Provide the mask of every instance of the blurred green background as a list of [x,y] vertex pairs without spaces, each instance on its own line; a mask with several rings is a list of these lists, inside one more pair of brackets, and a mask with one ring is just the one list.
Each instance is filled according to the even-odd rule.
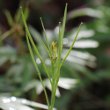
[[[44,49],[41,43],[41,39],[44,39],[44,33],[42,32],[42,28],[41,23],[39,18],[42,17],[45,26],[49,41],[57,40],[58,28],[58,23],[62,20],[64,8],[66,3],[68,3],[68,12],[67,17],[66,30],[64,38],[64,51],[61,56],[63,56],[74,38],[75,33],[80,23],[83,22],[83,25],[79,34],[79,36],[71,53],[62,68],[61,73],[61,83],[59,83],[59,90],[57,95],[56,93],[56,102],[55,107],[59,110],[110,110],[110,1],[108,0],[55,0],[0,0],[0,96],[10,97],[12,96],[24,98],[33,101],[41,103],[45,103],[45,99],[41,84],[38,77],[35,73],[36,72],[32,63],[25,39],[25,34],[24,27],[22,21],[20,12],[19,7],[22,6],[25,12],[26,17],[29,28],[33,38],[35,42],[38,47],[41,54],[45,59],[46,64],[48,65],[48,59]],[[42,76],[45,82],[45,86],[48,90],[48,94],[51,94],[51,90],[50,90],[46,76],[41,64],[35,55],[36,61],[39,65],[39,67],[42,72]],[[35,110],[43,110],[38,108]]]

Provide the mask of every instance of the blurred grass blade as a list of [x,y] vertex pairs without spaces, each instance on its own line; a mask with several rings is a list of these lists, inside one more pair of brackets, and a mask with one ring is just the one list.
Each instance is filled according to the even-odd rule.
[[13,26],[14,22],[14,21],[9,11],[7,10],[5,10],[5,15],[7,19],[9,25],[12,26]]
[[74,10],[69,13],[68,13],[67,17],[68,15],[67,20],[73,19],[77,17],[87,16],[99,18],[103,17],[103,13],[101,11],[89,8],[81,8],[83,9],[78,9]]
[[14,18],[15,20],[15,22],[19,22],[21,15],[20,9],[18,9]]
[[0,36],[0,42],[1,42],[13,33],[15,31],[12,29],[7,31],[1,35]]
[[72,49],[78,36],[82,23],[80,24],[75,37],[72,43],[72,44],[66,54],[63,60],[62,61],[61,66],[62,66],[68,56]]

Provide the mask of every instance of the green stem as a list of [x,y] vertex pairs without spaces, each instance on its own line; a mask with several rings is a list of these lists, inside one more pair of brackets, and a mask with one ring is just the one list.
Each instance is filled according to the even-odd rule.
[[81,26],[83,23],[81,21],[81,24],[80,24],[75,37],[71,45],[64,58],[62,61],[60,66],[62,66],[65,61],[70,53],[75,43],[75,42],[77,39]]
[[55,77],[55,75],[52,82],[52,92],[51,101],[51,105],[49,110],[53,110],[55,104],[55,100],[56,92],[58,84],[60,73],[60,68],[58,68],[57,73],[57,75],[55,70],[54,73],[55,74],[59,77]]
[[55,101],[56,90],[55,81],[52,82],[54,83],[53,86],[52,91],[51,104],[52,109],[53,109]]
[[43,87],[44,92],[48,106],[49,107],[50,106],[48,96],[43,82],[42,78],[40,74],[40,71],[35,61],[34,57],[31,46],[29,42],[29,38],[27,37],[26,36],[28,46],[32,60],[36,70],[38,73],[39,78]]
[[38,49],[34,43],[34,42],[29,31],[25,18],[24,14],[22,10],[21,8],[21,10],[22,18],[24,23],[25,29],[28,36],[27,36],[29,39],[33,47],[36,54],[39,58],[42,63],[43,67],[46,72],[47,76],[49,79],[49,80],[51,84],[51,79],[47,69],[45,63],[42,58],[38,50]]

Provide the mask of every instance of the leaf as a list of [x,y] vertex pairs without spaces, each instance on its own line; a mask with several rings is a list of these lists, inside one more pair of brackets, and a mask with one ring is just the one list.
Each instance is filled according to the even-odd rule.
[[[62,78],[62,76],[59,80],[58,85],[58,87],[69,90],[70,89],[75,87],[75,85],[80,81],[76,79],[66,78]],[[37,84],[36,89],[36,91],[39,95],[43,90],[43,88],[41,82],[36,81],[36,86]],[[48,79],[47,79],[43,80],[43,81],[45,85],[45,88],[48,88],[52,93],[52,89]],[[61,96],[60,93],[59,89],[57,88],[56,92],[56,96],[59,97]],[[34,82],[33,83],[34,85]],[[31,88],[31,85],[30,86]]]
[[[42,64],[47,75],[51,83],[51,81],[50,76],[46,67],[45,63],[40,54],[37,47],[36,46],[32,38],[27,25],[24,14],[22,9],[21,7],[21,11],[23,22],[25,27],[26,33],[26,37],[28,45],[29,50],[31,55],[32,61],[33,59],[34,64],[36,67],[36,69],[38,73],[39,75],[40,76],[40,72],[39,74],[40,70],[39,72],[38,71],[38,69],[37,65],[34,60],[34,55],[32,51],[32,48],[33,47],[35,53],[42,63]],[[40,78],[39,76],[40,80],[42,78]],[[32,45],[32,47],[30,46]],[[30,43],[31,43],[31,44],[30,45]]]
[[[99,44],[97,41],[93,40],[89,39],[91,40],[87,39],[82,39],[84,40],[77,40],[74,45],[74,48],[81,48],[79,49],[84,48],[96,48],[100,45]],[[69,48],[72,44],[73,42],[72,41],[72,37],[71,39],[67,38],[64,38],[63,42],[64,40],[64,46],[65,48]]]
[[[67,58],[66,61],[67,63],[67,61],[72,63],[75,64],[79,64],[83,66],[86,66],[87,65],[91,67],[96,67],[95,60],[96,62],[96,57],[95,57],[89,53],[87,52],[77,51],[73,50],[75,51],[71,51],[71,52]],[[66,49],[64,49],[62,55],[62,59],[63,59],[65,55],[68,50]]]
[[4,64],[6,61],[11,60],[9,61],[14,62],[16,59],[16,53],[15,49],[9,46],[4,46],[6,47],[0,47],[0,66]]
[[74,39],[71,44],[68,51],[67,52],[63,60],[62,59],[61,67],[70,53],[75,43],[75,41],[76,41],[80,30],[82,23],[79,25],[79,27],[76,34]]
[[9,25],[12,26],[13,26],[14,22],[14,21],[9,11],[7,10],[5,10],[5,15],[7,19]]
[[100,11],[95,9],[89,8],[83,8],[81,9],[77,9],[72,11],[68,13],[67,18],[68,16],[67,20],[69,20],[77,17],[88,16],[92,17],[101,18],[103,17],[103,13]]
[[37,43],[38,43],[38,47],[40,51],[40,54],[41,52],[42,56],[46,56],[48,52],[49,52],[47,47],[43,41],[43,39],[41,35],[40,36],[40,32],[39,34],[38,31],[33,28],[34,27],[29,26],[29,29],[32,35],[32,36]]
[[67,12],[67,4],[66,4],[64,13],[63,22],[62,24],[59,24],[59,32],[58,45],[58,62],[60,62],[61,58],[61,54],[63,46],[63,40],[65,29],[66,22]]
[[[95,34],[94,30],[90,30],[84,29],[86,30],[80,30],[77,40],[79,40],[83,38],[89,38],[95,35]],[[69,32],[69,36],[68,34],[66,38],[73,40],[73,39],[76,34],[77,29],[75,30],[76,29],[72,30]]]
[[0,97],[0,108],[2,108],[4,110],[36,110],[33,108],[32,107],[44,109],[48,109],[48,106],[43,104],[31,101],[30,101],[26,99],[13,97]]
[[97,41],[91,40],[80,40],[82,41],[77,41],[74,46],[76,48],[95,48],[99,46],[99,43]]
[[59,83],[58,81],[58,86],[62,88],[67,89],[67,90],[75,87],[75,85],[80,81],[76,79],[66,78],[60,78]]

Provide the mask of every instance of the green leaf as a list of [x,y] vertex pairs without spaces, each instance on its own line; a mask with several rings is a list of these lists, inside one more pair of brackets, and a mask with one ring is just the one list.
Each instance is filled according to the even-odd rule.
[[32,51],[31,44],[30,46],[29,40],[27,35],[26,37],[28,46],[32,60],[36,70],[38,74],[38,75],[43,87],[46,98],[46,100],[49,107],[49,102],[47,93],[42,79],[40,71],[36,62],[35,63],[34,55]]
[[78,29],[75,37],[72,43],[72,44],[66,54],[63,60],[62,59],[61,67],[70,53],[74,45],[79,33],[82,23],[81,23]]
[[42,63],[42,64],[47,75],[50,80],[51,83],[51,81],[50,76],[44,61],[41,56],[39,52],[37,47],[36,47],[34,42],[29,31],[28,27],[26,23],[25,17],[23,13],[23,11],[21,11],[22,17],[24,24],[26,30],[27,36],[29,39],[33,47],[36,54]]
[[66,21],[67,13],[67,4],[66,4],[64,13],[63,22],[61,26],[59,23],[59,32],[58,45],[58,60],[59,62],[61,58],[61,54],[63,45],[63,40],[65,28]]
[[43,18],[40,18],[42,26],[44,32],[46,43],[47,46],[50,53],[50,49],[49,44],[47,37],[48,39],[46,32],[42,19]]
[[[38,44],[39,45],[41,50],[45,51],[45,49],[47,53],[50,54],[48,48],[42,39],[42,37],[34,28],[30,26],[29,28],[32,35],[33,35],[34,39]],[[45,54],[45,53],[44,52],[44,54]],[[49,56],[50,56],[50,55],[49,54]]]
[[80,9],[74,10],[69,13],[68,13],[67,17],[68,16],[67,20],[69,20],[77,17],[88,16],[92,17],[101,18],[103,17],[103,13],[101,11],[89,8],[84,8]]
[[13,26],[14,22],[14,21],[9,11],[7,9],[5,12],[5,15],[7,19],[9,25],[12,26]]

